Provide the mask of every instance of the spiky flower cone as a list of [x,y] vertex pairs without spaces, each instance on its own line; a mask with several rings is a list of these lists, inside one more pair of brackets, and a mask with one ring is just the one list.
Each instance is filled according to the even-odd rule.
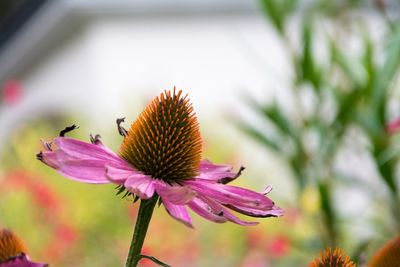
[[0,229],[0,263],[1,263],[5,262],[11,258],[16,257],[22,254],[27,254],[27,248],[21,239],[20,239],[14,234],[10,231],[6,229]]
[[198,174],[199,166],[201,158],[201,138],[199,129],[199,125],[192,106],[187,97],[181,97],[181,91],[175,92],[166,91],[151,102],[132,125],[120,148],[120,153],[123,158],[130,163],[138,170],[156,179],[160,179],[169,183],[177,182],[194,177]]
[[342,249],[338,248],[337,248],[333,250],[331,248],[327,248],[325,251],[320,253],[320,258],[316,258],[314,261],[309,264],[309,267],[354,267],[356,266],[345,253]]

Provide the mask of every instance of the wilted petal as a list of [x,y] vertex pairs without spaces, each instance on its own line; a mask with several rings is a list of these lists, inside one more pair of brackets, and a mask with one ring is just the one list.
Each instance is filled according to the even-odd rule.
[[243,221],[231,213],[225,208],[221,204],[214,200],[203,196],[199,196],[189,203],[189,207],[201,216],[209,220],[219,223],[223,223],[227,221],[231,221],[232,222],[240,225],[249,226],[259,224],[256,222],[249,222]]
[[109,149],[102,145],[98,145],[81,141],[79,140],[67,137],[57,137],[54,141],[59,150],[63,151],[71,157],[82,159],[89,159],[108,160],[118,162],[124,161]]
[[216,200],[222,204],[252,208],[265,209],[271,209],[274,205],[273,201],[268,198],[262,194],[246,189],[234,186],[220,184],[218,183],[212,183],[205,180],[196,179],[187,182],[192,188],[200,194]]
[[163,204],[167,211],[171,216],[184,224],[189,227],[193,228],[192,221],[190,216],[186,209],[183,205],[176,205],[166,200],[163,200]]
[[265,218],[266,217],[278,217],[283,215],[284,213],[282,209],[274,205],[274,206],[268,209],[263,209],[251,208],[239,206],[227,205],[223,205],[235,211],[248,216],[255,217]]
[[123,184],[127,179],[136,175],[143,175],[143,174],[136,170],[128,164],[127,163],[125,167],[119,166],[114,166],[111,164],[106,164],[105,168],[106,170],[106,176],[109,180],[110,182],[118,184]]
[[227,220],[228,219],[223,216],[222,216],[221,212],[217,213],[206,203],[200,199],[199,198],[194,198],[190,203],[189,201],[188,206],[196,213],[202,217],[208,220],[218,223],[223,223],[227,221]]
[[230,221],[239,225],[246,226],[253,226],[258,224],[258,222],[252,222],[244,221],[240,219],[234,215],[226,209],[223,210],[224,214],[223,216],[225,217]]
[[225,165],[215,164],[210,161],[206,160],[203,160],[200,162],[199,175],[195,177],[197,178],[210,180],[219,182],[218,181],[221,179],[226,178],[234,178],[237,174],[232,172],[232,167],[228,165]]
[[59,167],[59,162],[58,162],[56,153],[51,151],[46,151],[42,152],[41,150],[41,152],[37,154],[37,159],[41,160],[44,163],[50,167],[56,169]]
[[57,169],[59,173],[73,180],[88,183],[95,183],[100,184],[105,183],[109,183],[105,176],[105,170],[104,163],[96,160],[77,160],[67,159],[69,160],[58,161],[59,165]]
[[106,164],[114,166],[116,168],[126,168],[128,164],[109,149],[103,146],[83,142],[75,139],[64,137],[59,137],[54,140],[56,146],[53,151],[49,150],[39,153],[38,158],[51,167],[54,168],[63,175],[71,179],[88,183],[109,183],[109,182],[106,176]]
[[124,186],[128,191],[138,196],[142,199],[147,199],[151,198],[154,194],[155,190],[155,186],[156,180],[146,175],[142,174],[135,174],[130,177],[125,181]]
[[28,257],[24,254],[20,254],[22,255],[13,258],[3,263],[0,263],[0,267],[47,267],[48,265],[49,264],[31,262]]
[[191,200],[196,196],[196,192],[189,187],[187,186],[174,185],[170,185],[162,181],[157,181],[156,185],[156,189],[157,193],[161,196],[163,200],[166,200],[174,204],[178,205],[182,205],[187,203]]
[[266,187],[261,193],[261,194],[266,195],[271,192],[273,188],[272,189],[272,185],[271,187],[270,185]]

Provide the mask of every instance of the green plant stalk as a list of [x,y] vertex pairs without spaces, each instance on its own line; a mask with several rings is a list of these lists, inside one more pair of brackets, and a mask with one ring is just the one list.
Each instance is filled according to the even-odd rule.
[[146,235],[148,228],[153,212],[155,206],[158,200],[158,195],[154,195],[151,199],[145,200],[141,200],[134,231],[129,251],[128,256],[126,263],[126,267],[136,267],[139,261],[142,257],[141,252]]

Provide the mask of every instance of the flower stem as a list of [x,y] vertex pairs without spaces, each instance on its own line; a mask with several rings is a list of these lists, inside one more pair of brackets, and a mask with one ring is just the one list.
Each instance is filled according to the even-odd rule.
[[126,267],[136,267],[138,263],[141,258],[141,252],[147,231],[152,215],[156,202],[157,204],[158,196],[154,195],[151,199],[145,200],[141,200],[141,201],[134,231],[131,243],[127,260]]

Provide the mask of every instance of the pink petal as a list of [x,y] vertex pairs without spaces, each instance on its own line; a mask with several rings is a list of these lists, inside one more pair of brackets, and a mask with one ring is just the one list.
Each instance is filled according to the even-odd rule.
[[100,162],[95,160],[66,160],[61,162],[59,160],[58,172],[64,176],[69,178],[73,180],[88,183],[93,183],[98,184],[109,183],[105,176],[105,171],[104,162]]
[[116,154],[104,146],[85,142],[75,139],[67,137],[57,137],[54,141],[57,146],[59,150],[63,151],[71,157],[82,159],[94,159],[115,161],[118,162],[123,160],[116,155]]
[[43,151],[45,152],[41,152],[38,154],[38,158],[40,156],[43,163],[44,163],[50,167],[56,169],[59,167],[59,163],[58,162],[56,153],[51,151]]
[[25,254],[22,254],[20,255],[0,264],[0,267],[47,267],[48,265],[49,264],[40,263],[36,263],[31,261]]
[[123,184],[127,179],[136,175],[143,175],[143,174],[136,170],[128,164],[124,167],[118,166],[119,167],[114,166],[111,164],[107,164],[105,165],[106,171],[106,176],[110,182],[118,184]]
[[261,193],[261,194],[266,195],[271,192],[273,188],[272,189],[272,185],[271,187],[270,185],[266,187]]
[[210,161],[206,160],[202,160],[200,164],[199,172],[200,172],[198,176],[195,177],[197,178],[210,180],[217,181],[224,178],[232,178],[236,176],[236,175],[237,174],[232,172],[232,167],[227,165],[223,165],[215,164]]
[[244,221],[240,219],[231,213],[226,209],[224,209],[224,216],[230,221],[239,225],[246,226],[253,226],[258,224],[258,222],[252,222]]
[[255,225],[259,223],[256,222],[249,222],[243,221],[238,218],[231,213],[221,205],[221,204],[214,200],[203,196],[198,197],[207,204],[214,214],[217,214],[224,217],[228,220],[234,223],[245,226]]
[[209,220],[213,221],[217,223],[223,223],[227,221],[231,221],[232,222],[240,225],[249,226],[259,224],[256,222],[249,222],[243,221],[238,218],[231,213],[215,200],[205,197],[200,196],[200,197],[194,199],[189,203],[189,207],[198,214],[203,217]]
[[186,209],[183,205],[175,205],[168,201],[163,199],[163,204],[165,207],[167,211],[172,217],[181,222],[187,226],[191,228],[193,228],[192,221],[190,216]]
[[158,180],[156,184],[156,189],[157,193],[161,196],[163,200],[166,200],[176,205],[182,205],[187,203],[194,198],[197,194],[191,188],[187,186],[175,185],[170,185],[160,180]]
[[129,168],[129,164],[119,157],[113,152],[107,148],[101,145],[97,145],[80,141],[75,139],[64,137],[59,137],[54,140],[57,147],[53,151],[49,150],[40,153],[39,155],[44,163],[55,169],[65,176],[73,180],[89,183],[110,183],[106,176],[106,165],[111,165],[115,168],[120,168],[125,169]]
[[283,215],[284,214],[283,210],[278,207],[274,205],[274,206],[268,209],[264,209],[250,208],[240,206],[224,205],[224,206],[242,214],[253,217],[258,217],[262,218],[269,217],[278,217]]
[[216,223],[223,223],[227,221],[227,218],[224,217],[219,214],[214,212],[212,208],[206,203],[198,198],[194,198],[191,202],[188,203],[188,206],[196,213],[202,217],[208,220],[212,221]]
[[216,200],[221,203],[227,205],[237,206],[250,208],[265,209],[271,209],[274,205],[273,201],[268,198],[262,194],[246,189],[234,186],[226,185],[217,183],[213,183],[206,180],[197,179],[195,180],[191,180],[186,182],[186,184],[191,186],[199,195],[203,195]]
[[155,191],[155,186],[156,180],[152,178],[149,176],[142,174],[135,174],[130,177],[125,181],[124,186],[128,191],[138,196],[142,199],[148,199],[152,197],[154,195]]

